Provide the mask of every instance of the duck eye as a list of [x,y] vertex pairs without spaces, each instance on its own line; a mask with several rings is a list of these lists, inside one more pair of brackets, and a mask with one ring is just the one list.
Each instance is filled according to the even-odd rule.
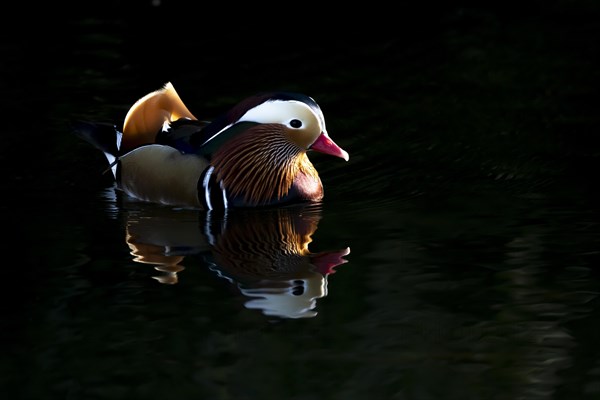
[[302,126],[302,122],[300,120],[296,119],[292,119],[290,122],[290,126],[294,128],[300,128]]

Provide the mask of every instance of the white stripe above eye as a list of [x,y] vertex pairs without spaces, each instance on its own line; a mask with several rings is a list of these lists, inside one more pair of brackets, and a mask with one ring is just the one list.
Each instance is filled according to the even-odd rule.
[[[299,118],[307,113],[314,114],[314,110],[304,103],[296,100],[270,100],[250,109],[238,120],[262,123],[275,123],[288,124],[289,120],[295,118]],[[321,125],[321,119],[316,115],[317,119]]]
[[238,122],[277,123],[288,125],[291,119],[310,119],[309,115],[312,114],[319,125],[321,131],[325,131],[325,123],[322,113],[317,113],[305,103],[295,100],[271,100],[260,104],[250,109],[238,120],[233,123],[226,126],[202,143],[201,147]]

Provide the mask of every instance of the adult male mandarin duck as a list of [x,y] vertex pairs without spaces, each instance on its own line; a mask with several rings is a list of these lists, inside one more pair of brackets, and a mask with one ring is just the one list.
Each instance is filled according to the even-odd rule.
[[261,93],[245,99],[211,122],[199,121],[186,107],[172,84],[168,82],[161,88],[139,99],[127,112],[121,132],[115,125],[81,122],[74,128],[77,134],[104,152],[119,188],[128,195],[144,201],[209,210],[242,207],[270,206],[298,202],[317,202],[322,200],[324,192],[322,182],[316,169],[307,156],[307,152],[312,150],[348,160],[350,156],[329,137],[322,111],[314,99],[303,94],[286,92]]

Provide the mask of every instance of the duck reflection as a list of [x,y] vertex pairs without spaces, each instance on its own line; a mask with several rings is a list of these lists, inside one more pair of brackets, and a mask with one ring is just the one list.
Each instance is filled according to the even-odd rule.
[[250,309],[258,309],[265,315],[292,318],[314,317],[317,299],[327,296],[328,276],[334,273],[336,267],[347,262],[343,257],[351,253],[349,248],[313,253],[308,249],[321,217],[321,208],[315,204],[273,209],[231,210],[220,213],[212,211],[176,210],[153,206],[133,208],[127,211],[126,228],[126,241],[136,262],[152,265],[163,274],[153,277],[163,284],[177,284],[179,277],[178,273],[184,270],[182,262],[199,257],[217,276],[227,279],[245,296],[250,299],[244,305]]

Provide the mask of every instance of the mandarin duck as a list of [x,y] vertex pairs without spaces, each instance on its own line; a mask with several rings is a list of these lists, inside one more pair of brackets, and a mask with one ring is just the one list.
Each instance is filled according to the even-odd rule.
[[307,152],[312,150],[348,160],[350,156],[329,137],[322,111],[313,98],[303,94],[287,92],[261,93],[245,99],[211,122],[198,120],[186,107],[172,84],[168,82],[160,89],[146,95],[134,103],[127,113],[121,131],[113,124],[78,121],[74,129],[76,134],[103,152],[107,159],[118,188],[131,197],[144,201],[169,205],[197,208],[206,210],[279,205],[288,203],[321,201],[324,195],[322,182],[316,169],[307,156]]

